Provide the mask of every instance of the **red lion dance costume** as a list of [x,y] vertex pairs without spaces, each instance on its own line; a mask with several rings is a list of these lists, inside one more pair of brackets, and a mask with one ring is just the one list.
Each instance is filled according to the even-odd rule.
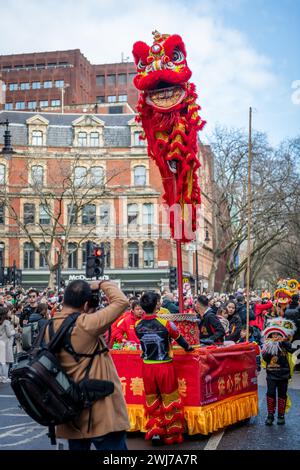
[[[195,85],[188,82],[191,76],[191,72],[187,65],[185,45],[179,35],[173,35],[161,34],[155,31],[153,44],[150,48],[146,43],[139,41],[133,45],[133,54],[138,73],[134,79],[135,87],[141,91],[137,107],[138,113],[137,121],[141,122],[148,142],[148,153],[158,166],[162,179],[165,192],[163,196],[169,208],[180,203],[181,213],[181,242],[187,242],[195,237],[190,233],[196,231],[196,214],[197,206],[200,202],[200,189],[198,183],[197,171],[200,165],[197,155],[198,147],[197,132],[204,127],[205,121],[201,120],[198,114],[200,107],[196,102]],[[170,225],[172,237],[179,238],[175,231],[174,220],[174,212],[170,213]],[[191,223],[191,230],[186,229],[186,222]]]
[[[172,237],[184,243],[192,240],[196,231],[197,207],[200,203],[200,191],[197,174],[200,165],[197,155],[198,150],[197,133],[205,124],[198,115],[199,107],[196,102],[195,86],[187,81],[191,78],[191,72],[187,65],[185,46],[180,36],[161,34],[155,31],[153,44],[150,48],[146,43],[139,41],[133,45],[133,54],[137,70],[134,80],[135,87],[141,91],[137,108],[138,114],[137,121],[141,122],[148,145],[148,154],[156,163],[161,174],[164,190],[164,199],[170,208],[179,205],[180,213],[170,212],[170,226]],[[158,362],[154,364],[144,364],[144,375],[146,402],[147,430],[146,439],[162,438],[167,445],[183,441],[184,421],[183,410],[173,363]],[[177,232],[178,226],[175,221],[179,222],[180,233]]]

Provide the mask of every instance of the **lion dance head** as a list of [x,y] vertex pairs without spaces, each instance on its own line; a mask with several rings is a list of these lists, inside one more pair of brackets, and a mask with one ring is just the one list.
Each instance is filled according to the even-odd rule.
[[[142,123],[144,134],[143,138],[147,139],[149,156],[154,159],[159,169],[162,179],[164,190],[164,199],[169,207],[179,203],[181,209],[180,216],[182,231],[181,241],[186,242],[195,237],[189,236],[184,228],[186,224],[191,222],[192,233],[196,231],[196,212],[197,206],[200,202],[200,191],[197,173],[199,166],[197,132],[202,129],[205,123],[198,115],[200,106],[196,104],[195,84],[190,83],[191,72],[187,64],[185,46],[180,36],[176,35],[160,34],[156,30],[153,34],[153,44],[150,46],[140,40],[133,45],[133,54],[137,71],[134,81],[136,88],[140,91],[140,95],[137,107],[138,114],[137,121]],[[174,214],[171,210],[170,219],[171,232],[174,239]]]

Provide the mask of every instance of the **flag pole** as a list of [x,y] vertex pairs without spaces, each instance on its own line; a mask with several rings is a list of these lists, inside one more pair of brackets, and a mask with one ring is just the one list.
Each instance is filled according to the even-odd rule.
[[252,106],[249,109],[249,129],[248,152],[248,182],[247,207],[248,219],[247,228],[248,232],[247,247],[247,268],[246,291],[247,300],[246,315],[246,341],[249,341],[249,329],[250,307],[250,279],[251,257],[251,217],[252,213],[251,194],[251,174],[252,152]]

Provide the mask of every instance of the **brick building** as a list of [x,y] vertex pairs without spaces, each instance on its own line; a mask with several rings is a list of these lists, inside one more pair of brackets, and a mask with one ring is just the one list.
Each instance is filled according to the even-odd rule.
[[[6,93],[5,110],[24,110],[28,111],[39,110],[47,110],[51,109],[55,111],[62,108],[63,103],[67,108],[76,105],[82,105],[108,103],[115,104],[109,108],[111,112],[117,113],[122,112],[122,105],[127,102],[134,108],[138,98],[138,93],[132,83],[132,79],[135,73],[134,63],[124,62],[113,64],[92,65],[78,48],[74,50],[32,53],[24,54],[4,55],[0,56],[0,76],[6,85]],[[95,108],[92,112],[99,112]]]
[[[59,253],[62,253],[63,279],[68,280],[85,273],[86,241],[105,242],[107,256],[105,273],[113,279],[119,280],[123,289],[128,292],[168,287],[169,266],[176,266],[175,247],[171,240],[162,209],[162,188],[160,175],[154,162],[148,158],[145,144],[138,138],[141,130],[136,123],[134,114],[81,114],[37,113],[18,111],[0,111],[0,121],[9,120],[13,146],[16,153],[8,157],[0,153],[0,262],[2,266],[12,266],[14,261],[23,271],[24,285],[46,286],[50,275],[45,252],[53,264],[57,263]],[[202,165],[200,176],[204,217],[200,225],[200,241],[204,239],[205,232],[210,234],[210,240],[201,244],[198,250],[199,280],[207,281],[212,261],[212,216],[207,197],[211,180],[211,163],[207,159],[207,153],[199,151]],[[183,250],[184,277],[191,281],[195,280],[195,252],[187,245]],[[3,144],[3,133],[0,128],[0,144]]]

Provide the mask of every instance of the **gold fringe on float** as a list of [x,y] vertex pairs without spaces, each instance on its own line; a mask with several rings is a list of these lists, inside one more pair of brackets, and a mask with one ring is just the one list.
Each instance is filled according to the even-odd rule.
[[[184,414],[188,435],[201,434],[206,435],[242,420],[258,415],[258,397],[257,392],[253,392],[239,395],[201,407],[184,407]],[[127,409],[130,422],[130,431],[133,432],[135,431],[146,432],[145,426],[146,424],[143,405],[127,405]]]

